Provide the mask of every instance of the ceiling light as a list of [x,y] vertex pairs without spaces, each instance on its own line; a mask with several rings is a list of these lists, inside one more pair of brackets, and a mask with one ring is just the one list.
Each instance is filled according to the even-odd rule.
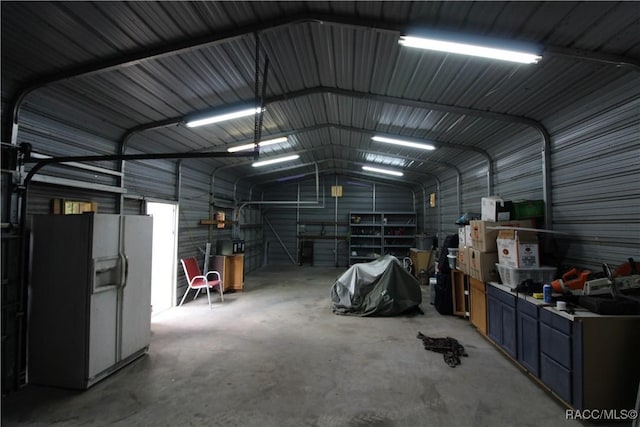
[[201,119],[188,121],[186,124],[187,127],[196,127],[225,121],[243,117],[250,116],[261,112],[261,107],[252,107],[254,108],[245,109],[228,113],[215,115]]
[[415,148],[426,150],[435,150],[436,148],[434,145],[414,142],[396,139],[379,136],[373,136],[371,139],[378,142],[382,142],[390,144],[398,145]]
[[400,36],[399,44],[409,47],[413,47],[444,52],[461,54],[515,62],[529,64],[537,63],[541,60],[541,56],[531,53],[509,50],[493,48],[477,45],[453,42],[428,38],[424,38],[405,36]]
[[[288,141],[287,137],[281,137],[273,139],[269,140],[261,141],[257,144],[261,147],[272,145]],[[234,147],[231,147],[226,150],[229,152],[235,152],[254,149],[255,145],[254,143],[249,143],[251,144],[246,144]]]
[[362,166],[362,169],[366,171],[374,172],[392,175],[395,176],[403,176],[403,173],[398,171],[390,170],[367,166]]
[[301,156],[297,155],[293,155],[277,158],[256,162],[255,162],[251,165],[254,167],[258,167],[288,161],[297,159]]

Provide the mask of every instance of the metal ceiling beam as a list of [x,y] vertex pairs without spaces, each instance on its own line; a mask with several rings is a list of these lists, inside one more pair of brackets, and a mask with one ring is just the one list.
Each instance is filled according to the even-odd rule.
[[[350,169],[338,168],[333,168],[327,168],[318,172],[321,174],[337,174],[337,172],[344,173],[353,174],[361,176],[366,176],[374,180],[377,178],[376,182],[383,183],[391,181],[400,184],[406,188],[408,183],[417,185],[421,185],[421,182],[417,181],[408,181],[405,179],[391,177],[382,177],[359,171]],[[440,182],[439,178],[435,175],[430,173],[416,172],[411,175],[418,176],[426,176],[431,178],[439,184]],[[314,163],[325,163],[333,161],[334,162],[350,162],[342,159],[331,158],[333,159],[325,159]]]
[[23,163],[33,163],[33,165],[25,177],[21,184],[22,195],[21,195],[20,228],[24,229],[26,221],[26,214],[28,203],[29,184],[37,172],[42,168],[51,164],[59,164],[81,162],[104,161],[147,160],[162,159],[176,159],[197,158],[220,157],[230,158],[231,157],[242,157],[253,156],[253,153],[204,152],[163,153],[149,154],[135,154],[125,155],[121,154],[107,155],[77,156],[67,156],[43,158],[31,158],[27,155],[31,150],[30,144],[23,144],[21,147],[22,151],[26,154],[22,160]]
[[[305,13],[279,18],[266,22],[252,24],[234,29],[200,37],[191,38],[170,43],[164,43],[144,48],[126,55],[116,55],[101,61],[97,61],[50,74],[26,83],[17,93],[11,104],[11,124],[17,124],[19,119],[19,111],[26,96],[37,89],[51,84],[71,79],[115,70],[140,64],[145,62],[209,47],[261,32],[273,31],[283,27],[304,23],[313,23],[346,27],[371,29],[377,31],[386,31],[401,34],[408,28],[406,23],[390,24],[384,21],[315,13]],[[567,57],[580,60],[630,67],[640,71],[640,60],[633,58],[617,55],[548,45],[543,47],[543,54]],[[15,136],[11,135],[12,142]]]
[[[431,138],[410,137],[403,135],[377,131],[372,129],[355,127],[332,123],[325,123],[297,129],[295,129],[269,134],[269,138],[276,138],[286,136],[299,134],[328,128],[332,128],[357,133],[373,135],[383,133],[387,136],[395,136],[399,138],[409,138],[417,140],[427,140],[440,147],[456,149],[463,151],[472,151],[480,154],[488,160],[492,160],[487,151],[478,147],[455,143],[446,142]],[[234,141],[233,144],[244,144],[253,142],[253,139],[242,140]]]
[[[407,156],[395,155],[391,156],[402,159],[420,162],[430,162],[440,164],[452,169],[456,174],[458,181],[460,181],[461,172],[455,165],[443,162],[433,161],[417,158]],[[320,146],[309,149],[302,149],[288,152],[288,154],[305,154],[327,149],[327,146]],[[339,146],[340,149],[344,149],[361,153],[371,153],[383,155],[389,155],[386,153],[344,146]],[[241,166],[246,166],[252,162],[242,162],[236,164],[223,166],[219,168],[215,170],[228,169]],[[332,159],[325,159],[315,162],[319,163],[325,162],[331,160],[352,163],[359,163],[345,159],[334,158]],[[415,170],[405,169],[408,174],[415,174],[419,175],[424,173]],[[261,174],[245,176],[248,177]],[[264,172],[268,174],[272,172]]]
[[[281,27],[308,22],[357,28],[362,28],[401,33],[405,30],[405,25],[391,25],[381,21],[321,14],[310,13],[280,18],[272,21],[250,25],[232,30],[205,36],[147,48],[124,56],[115,56],[106,60],[88,64],[49,75],[28,83],[20,89],[11,104],[11,127],[9,138],[11,143],[16,144],[20,108],[27,95],[37,89],[47,85],[83,76],[115,70],[144,62],[208,47],[250,34],[275,30]],[[513,121],[531,126],[543,136],[544,178],[545,198],[547,209],[547,225],[550,225],[551,218],[550,163],[550,144],[548,133],[542,124],[528,118],[449,105],[370,94],[359,94],[368,99],[389,102],[393,100],[400,104],[489,118],[496,120]],[[628,66],[640,69],[640,61],[632,58],[593,52],[588,52],[551,46],[547,46],[543,49],[548,55],[569,56],[576,59]],[[331,93],[355,96],[354,92],[329,87]],[[313,88],[290,95],[315,93],[319,91],[326,92],[327,88]],[[165,120],[166,126],[171,125],[170,120]],[[286,94],[279,97],[286,100]]]
[[[538,122],[523,117],[506,115],[498,113],[492,113],[484,111],[420,101],[409,100],[381,95],[373,95],[361,92],[324,87],[317,87],[266,99],[265,105],[290,100],[294,98],[318,94],[330,93],[382,102],[409,106],[415,108],[421,108],[441,110],[458,114],[475,115],[496,120],[517,122],[529,126],[541,126]],[[494,173],[493,160],[488,152],[478,147],[430,139],[439,146],[478,153],[487,160],[487,195],[492,194],[494,185],[493,178]],[[380,133],[372,129],[358,128],[337,124],[328,123],[308,127],[301,129],[285,131],[268,135],[272,138],[322,129],[329,127],[354,132],[370,134]],[[125,145],[135,134],[148,130],[152,130],[182,123],[184,118],[180,117],[135,127],[126,132],[121,140],[121,153]],[[245,143],[254,142],[254,138],[233,142],[236,143]],[[415,160],[446,164],[443,162],[437,162],[429,160],[410,158]],[[395,135],[402,138],[404,135]],[[377,152],[381,155],[386,153]],[[232,167],[237,165],[228,165]]]
[[488,118],[488,119],[518,123],[529,126],[541,125],[536,121],[526,117],[502,113],[457,106],[448,104],[390,96],[323,86],[318,86],[271,97],[267,99],[267,105],[274,102],[285,101],[294,98],[312,95],[329,93],[348,97],[412,107],[415,108],[428,109],[478,117]]

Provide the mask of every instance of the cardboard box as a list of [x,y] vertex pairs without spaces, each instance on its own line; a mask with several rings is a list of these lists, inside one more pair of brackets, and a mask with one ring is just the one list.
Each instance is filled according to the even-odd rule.
[[458,270],[459,270],[466,274],[469,274],[468,257],[469,257],[471,248],[467,246],[460,246],[459,248],[457,262],[456,266]]
[[432,251],[430,250],[421,250],[414,248],[410,248],[409,254],[413,264],[414,277],[418,277],[419,273],[423,270],[428,273],[429,273],[431,267]]
[[498,252],[496,241],[498,234],[498,230],[493,230],[489,227],[505,226],[532,228],[535,226],[534,220],[530,219],[526,220],[493,222],[491,221],[475,220],[470,221],[470,227],[472,243],[470,246],[483,252]]
[[462,247],[467,245],[466,240],[465,227],[459,227],[458,230],[458,239],[459,247]]
[[472,241],[471,230],[471,226],[469,225],[465,225],[465,245],[468,247],[472,247]]
[[500,230],[496,239],[499,263],[508,267],[523,268],[536,268],[540,267],[540,261],[537,234],[533,232],[513,230]]
[[467,263],[469,270],[469,275],[473,278],[484,282],[497,281],[499,277],[496,269],[496,265],[498,258],[498,252],[482,252],[474,248],[470,248],[470,251]]
[[511,201],[506,201],[499,196],[491,196],[481,198],[481,220],[490,221],[498,221],[509,220],[511,219],[512,203]]

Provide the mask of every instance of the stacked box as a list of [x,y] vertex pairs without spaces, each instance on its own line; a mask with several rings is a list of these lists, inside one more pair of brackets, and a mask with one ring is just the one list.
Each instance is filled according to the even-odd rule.
[[485,282],[490,281],[496,281],[499,277],[496,270],[495,265],[498,261],[498,252],[497,239],[499,231],[490,227],[504,226],[532,228],[536,225],[533,220],[516,220],[493,222],[495,221],[473,220],[470,223],[470,229],[472,245],[467,258],[468,274],[474,278]]
[[469,257],[471,253],[471,248],[467,246],[460,246],[459,248],[457,260],[456,268],[466,274],[469,274]]
[[469,275],[473,278],[484,282],[495,281],[499,278],[495,265],[498,260],[498,252],[482,252],[474,248],[470,248],[468,263]]
[[470,228],[472,243],[472,247],[481,251],[482,252],[497,252],[497,244],[496,240],[498,235],[499,230],[490,229],[491,227],[504,226],[530,228],[535,228],[535,223],[531,218],[526,220],[518,220],[494,222],[490,221],[476,220],[470,221]]
[[500,264],[505,266],[519,268],[536,268],[540,267],[539,251],[537,235],[535,232],[512,230],[501,230],[496,240],[498,249],[498,259]]
[[466,238],[466,231],[464,226],[458,228],[458,237],[459,247],[463,247],[467,245]]
[[526,200],[522,201],[513,203],[513,207],[514,219],[544,218],[544,208],[545,210],[544,200]]
[[491,196],[481,198],[481,219],[487,221],[496,221],[509,220],[512,218],[511,214],[513,206],[511,201],[507,201],[498,196]]
[[472,241],[471,230],[471,226],[469,225],[465,225],[465,245],[468,247],[472,247]]

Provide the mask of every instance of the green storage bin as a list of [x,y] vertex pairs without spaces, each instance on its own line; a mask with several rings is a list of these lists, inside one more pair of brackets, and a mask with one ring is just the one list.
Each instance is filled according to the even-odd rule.
[[513,204],[514,219],[517,220],[521,219],[542,218],[544,217],[544,200],[525,200],[527,201],[515,202]]

